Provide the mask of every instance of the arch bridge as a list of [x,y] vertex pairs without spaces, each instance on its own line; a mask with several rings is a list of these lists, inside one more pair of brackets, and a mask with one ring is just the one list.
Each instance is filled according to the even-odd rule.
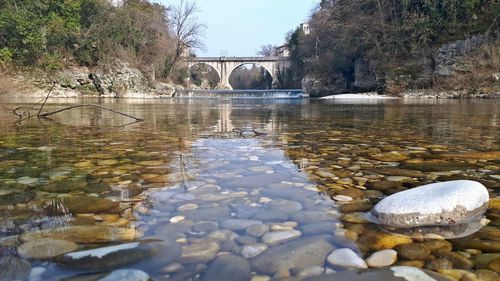
[[187,60],[189,68],[198,64],[205,64],[214,68],[218,74],[220,79],[220,82],[216,89],[233,89],[229,82],[230,74],[237,68],[246,64],[255,64],[261,66],[269,72],[273,79],[273,85],[278,85],[278,77],[290,64],[290,59],[287,57],[194,57]]

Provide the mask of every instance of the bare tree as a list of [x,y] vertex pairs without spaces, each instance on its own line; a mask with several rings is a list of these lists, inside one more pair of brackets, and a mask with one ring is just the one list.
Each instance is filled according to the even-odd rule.
[[183,55],[195,49],[203,49],[204,45],[202,41],[203,35],[206,28],[204,24],[200,23],[196,15],[200,11],[196,1],[182,0],[178,6],[170,7],[169,14],[169,21],[175,37],[175,52],[170,64],[169,75],[169,79],[177,64],[182,59]]
[[270,44],[266,44],[268,45],[262,45],[260,50],[255,53],[259,56],[268,57],[271,57],[276,55],[276,47]]

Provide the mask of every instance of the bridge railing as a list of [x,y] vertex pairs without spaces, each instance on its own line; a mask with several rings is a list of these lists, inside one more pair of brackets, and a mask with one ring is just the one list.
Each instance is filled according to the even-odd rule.
[[291,59],[287,57],[193,57],[191,58],[186,58],[187,61],[204,62],[210,62],[219,61],[228,62],[232,61],[241,62],[253,62],[274,61],[288,61]]

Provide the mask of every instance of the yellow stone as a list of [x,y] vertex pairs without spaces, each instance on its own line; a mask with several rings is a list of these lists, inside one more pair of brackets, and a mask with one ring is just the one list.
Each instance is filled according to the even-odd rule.
[[108,159],[110,160],[101,160],[97,161],[97,165],[100,166],[108,166],[115,165],[119,163],[118,161],[113,159]]
[[159,166],[163,164],[163,162],[161,161],[155,160],[151,160],[153,161],[141,161],[135,164],[142,166]]
[[93,166],[93,163],[90,161],[84,161],[76,163],[73,165],[78,168],[85,168]]
[[500,198],[492,198],[494,199],[490,199],[489,204],[489,208],[492,209],[500,210]]
[[473,281],[479,281],[479,280],[476,275],[470,272],[465,270],[451,269],[442,269],[438,271],[438,272],[451,278],[458,281],[464,280]]
[[115,227],[99,226],[72,226],[63,228],[38,231],[25,233],[19,238],[23,241],[31,241],[46,238],[71,241],[78,243],[88,244],[99,243],[106,243],[124,241],[133,241],[136,237],[136,229]]
[[413,242],[411,238],[407,236],[401,235],[392,234],[384,233],[376,233],[372,232],[364,235],[360,238],[360,242],[365,246],[370,249],[376,251],[384,249],[392,249],[398,245],[411,243]]
[[444,154],[443,157],[448,158],[464,159],[471,160],[469,159],[482,160],[496,160],[500,159],[500,151],[487,151],[485,152],[471,152],[455,154]]
[[364,224],[371,223],[370,221],[366,219],[365,214],[366,213],[359,212],[355,212],[353,213],[349,213],[342,216],[341,219],[342,221],[352,223],[357,223]]
[[374,154],[370,155],[371,158],[379,161],[386,162],[397,162],[407,160],[409,157],[399,152],[395,151],[390,151],[392,152]]

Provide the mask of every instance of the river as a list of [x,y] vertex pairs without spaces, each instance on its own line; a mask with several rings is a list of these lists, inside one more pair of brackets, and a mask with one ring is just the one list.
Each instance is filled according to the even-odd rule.
[[[400,236],[386,232],[363,217],[383,196],[432,182],[459,179],[474,179],[488,187],[492,198],[497,197],[500,186],[500,159],[492,156],[500,150],[500,103],[496,100],[366,100],[252,99],[248,100],[186,99],[50,99],[45,110],[53,110],[77,103],[95,102],[146,120],[142,123],[99,109],[76,109],[55,115],[49,120],[30,119],[20,122],[11,112],[0,110],[0,280],[28,279],[35,280],[96,280],[107,277],[117,280],[128,274],[142,280],[221,280],[229,273],[233,280],[267,280],[280,277],[302,278],[345,270],[325,257],[335,248],[350,248],[361,258],[366,258],[376,251],[396,247],[398,264],[439,270],[464,269],[482,278],[498,278],[500,250],[500,203],[491,204],[486,216],[492,222],[474,234],[461,239],[431,239],[427,236]],[[7,108],[32,104],[37,101],[27,98],[0,97],[0,104]],[[444,234],[435,232],[433,238]]]

